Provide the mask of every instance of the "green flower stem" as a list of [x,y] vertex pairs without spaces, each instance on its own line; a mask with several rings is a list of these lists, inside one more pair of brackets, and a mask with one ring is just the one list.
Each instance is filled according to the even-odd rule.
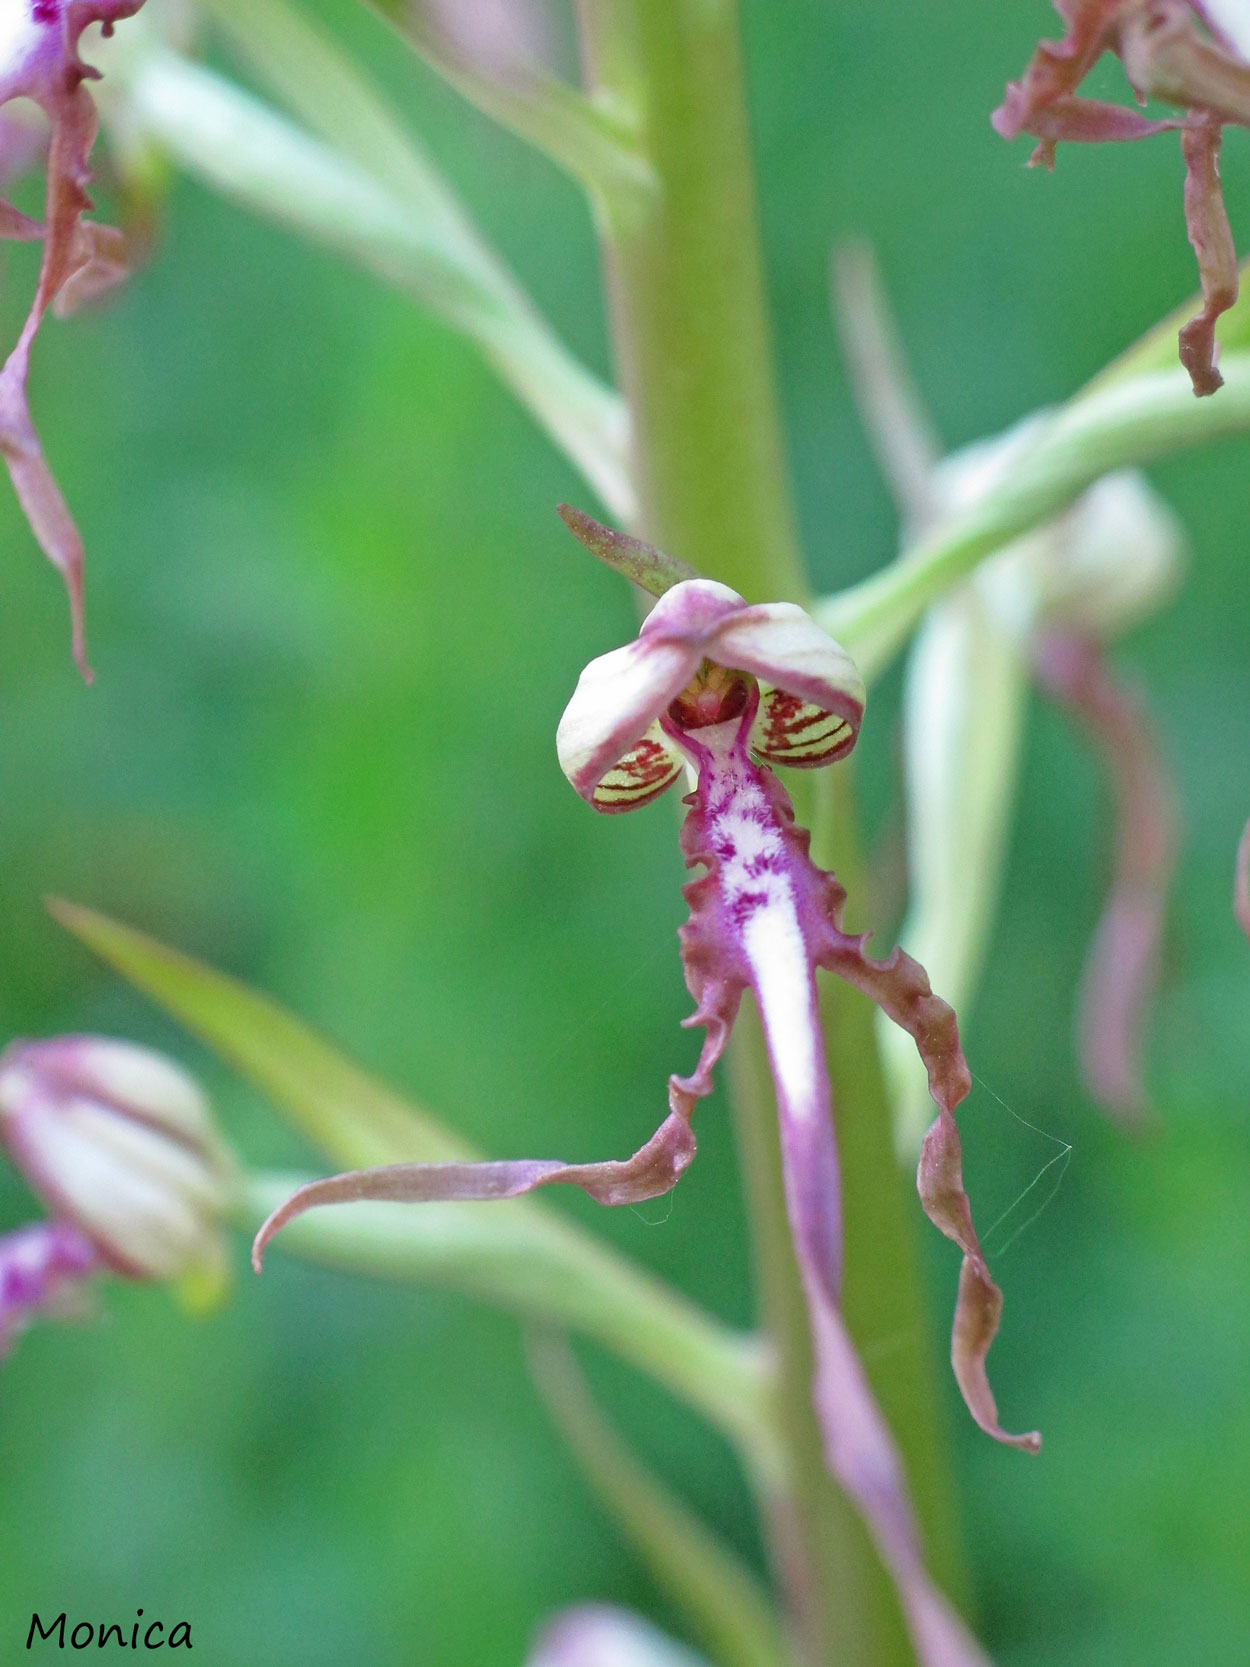
[[581,0],[584,43],[597,94],[629,113],[661,188],[644,204],[604,221],[614,351],[635,427],[635,463],[643,535],[693,566],[743,591],[750,600],[801,599],[805,589],[787,491],[765,316],[741,83],[735,6],[716,0]]
[[[948,1432],[936,1388],[946,1368],[934,1348],[933,1305],[949,1314],[955,1300],[958,1256],[949,1256],[950,1281],[939,1294],[924,1290],[919,1267],[919,1241],[932,1230],[919,1207],[912,1170],[899,1169],[894,1141],[892,1109],[877,1040],[879,1012],[857,989],[829,976],[821,984],[820,997],[837,1118],[839,1154],[846,1180],[843,1205],[847,1247],[844,1311],[878,1401],[903,1449],[916,1512],[924,1531],[928,1565],[936,1580],[958,1605],[966,1598],[967,1580],[960,1527],[948,1457]],[[869,929],[862,907],[870,890],[853,811],[854,762],[825,776],[828,786],[813,819],[812,857],[838,874],[848,891],[847,929]],[[883,1280],[879,1265],[886,1260],[896,1265],[902,1276]],[[854,1185],[854,1177],[874,1175],[874,1186]]]
[[1139,465],[1201,443],[1250,430],[1250,353],[1228,354],[1220,364],[1227,385],[1211,398],[1195,399],[1187,374],[1178,369],[1100,380],[1044,420],[1008,477],[968,510],[935,527],[887,567],[860,584],[823,600],[815,610],[819,622],[855,657],[867,679],[879,673],[901,647],[927,607],[989,555],[1058,513],[1099,477],[1118,468]]
[[537,1327],[530,1333],[528,1352],[532,1377],[551,1415],[605,1506],[623,1527],[660,1586],[686,1616],[694,1634],[719,1667],[793,1667],[772,1606],[753,1571],[682,1502],[660,1478],[645,1468],[599,1411],[565,1337]]
[[[631,407],[642,532],[661,547],[754,600],[807,599],[783,461],[758,252],[735,7],[729,0],[580,0],[585,51],[597,92],[629,111],[661,187],[645,212],[602,222],[618,373]],[[827,1474],[812,1405],[808,1320],[794,1261],[781,1184],[774,1095],[757,1018],[744,1009],[731,1055],[731,1083],[754,1240],[763,1323],[777,1358],[788,1467],[779,1487],[771,1478],[760,1488],[778,1575],[785,1587],[805,1660],[848,1667],[889,1667],[912,1659],[894,1597],[857,1516]],[[861,1220],[877,1231],[877,1214],[867,1209],[853,1220],[847,1256],[856,1315],[919,1310],[910,1240],[859,1242]],[[899,1187],[875,1062],[870,1097],[859,1099],[864,1069],[838,1059],[834,1076],[840,1116],[856,1126],[876,1122],[877,1139],[850,1142],[844,1165],[847,1193],[858,1198]],[[934,1433],[926,1393],[892,1399],[896,1435],[912,1472],[923,1472]],[[852,1046],[876,1061],[872,1026],[860,1024]],[[947,1511],[925,1525],[931,1539],[947,1532]],[[884,1352],[874,1371],[880,1386],[895,1364]]]
[[[786,1460],[777,1440],[773,1372],[759,1340],[732,1331],[647,1272],[530,1201],[516,1200],[485,1205],[433,1203],[406,1209],[383,1204],[363,1204],[309,1212],[286,1227],[274,1247],[326,1265],[374,1277],[446,1286],[536,1319],[589,1335],[664,1385],[724,1433],[754,1472],[771,1479],[783,1474]],[[255,1172],[244,1177],[236,1210],[238,1224],[251,1234],[308,1177]]]
[[657,184],[630,128],[606,102],[597,102],[518,54],[514,61],[497,63],[477,57],[454,39],[437,7],[412,0],[371,0],[374,7],[422,57],[460,93],[484,113],[542,151],[599,200],[651,195]]

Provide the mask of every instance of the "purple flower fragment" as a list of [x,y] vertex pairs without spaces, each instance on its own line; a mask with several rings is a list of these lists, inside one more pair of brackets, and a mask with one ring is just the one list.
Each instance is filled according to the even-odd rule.
[[[1215,323],[1237,298],[1238,278],[1235,249],[1223,201],[1219,172],[1220,139],[1224,124],[1250,126],[1250,66],[1196,0],[1054,0],[1066,27],[1062,41],[1041,41],[1021,80],[1008,84],[1003,102],[990,119],[997,132],[1009,140],[1027,132],[1039,140],[1029,163],[1053,169],[1058,142],[1092,143],[1145,138],[1169,129],[1179,129],[1186,171],[1184,203],[1187,232],[1198,262],[1204,307],[1179,332],[1179,355],[1198,396],[1213,394],[1224,381],[1216,367]],[[1078,87],[1105,51],[1116,53],[1139,104],[1150,98],[1184,109],[1184,117],[1151,121],[1128,108],[1078,96]]]
[[32,344],[49,305],[64,313],[93,298],[125,273],[120,234],[82,218],[90,208],[88,159],[96,133],[96,112],[84,83],[98,73],[80,59],[79,46],[83,30],[98,22],[108,34],[116,22],[137,13],[144,0],[0,0],[0,106],[24,97],[40,107],[50,122],[47,168],[46,217],[42,225],[0,201],[0,237],[44,241],[43,257],[34,299],[19,338],[0,371],[0,443],[20,504],[42,549],[64,579],[70,603],[74,659],[87,682],[91,680],[85,648],[82,539],[46,461],[31,419],[27,390]]
[[777,1094],[788,1212],[809,1310],[816,1361],[814,1395],[831,1470],[858,1504],[900,1592],[920,1659],[928,1667],[970,1667],[984,1658],[927,1576],[898,1455],[840,1314],[842,1228],[833,1104],[817,1007],[816,968],[828,968],[863,991],[916,1040],[939,1114],[922,1147],[917,1184],[926,1213],[964,1252],[952,1341],[954,1373],[975,1421],[997,1440],[1036,1452],[1038,1435],[1009,1435],[1000,1425],[984,1367],[1003,1305],[978,1243],[961,1174],[959,1137],[953,1113],[971,1085],[953,1011],[933,994],[923,969],[898,947],[883,961],[865,953],[866,934],[847,934],[842,927],[844,888],[809,859],[810,842],[770,764],[816,767],[843,757],[855,744],[863,713],[864,686],[851,660],[802,610],[790,604],[751,605],[721,583],[694,578],[663,593],[634,642],[590,662],[558,727],[559,763],[578,792],[600,812],[617,813],[649,803],[685,772],[695,779],[680,840],[688,866],[705,870],[684,888],[691,916],[679,933],[686,980],[706,1037],[694,1073],[669,1079],[669,1115],[650,1142],[624,1164],[535,1162],[403,1165],[335,1177],[301,1188],[265,1223],[255,1241],[254,1263],[278,1228],[313,1205],[357,1199],[413,1200],[511,1197],[551,1183],[572,1183],[605,1203],[632,1202],[670,1190],[694,1155],[693,1111],[727,1042],[744,991],[751,990],[761,1015]]
[[62,1315],[74,1311],[85,1283],[102,1267],[99,1255],[89,1239],[75,1225],[61,1219],[30,1223],[0,1238],[0,1360],[6,1355],[17,1335],[36,1317]]

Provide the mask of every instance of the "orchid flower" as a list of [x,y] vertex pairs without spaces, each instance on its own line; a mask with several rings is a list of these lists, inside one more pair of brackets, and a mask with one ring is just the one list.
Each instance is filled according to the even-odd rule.
[[1250,822],[1247,823],[1238,846],[1235,868],[1234,893],[1234,917],[1246,936],[1250,939]]
[[[1235,302],[1239,288],[1236,255],[1221,191],[1219,161],[1223,125],[1250,126],[1250,66],[1234,39],[1200,0],[1054,0],[1066,26],[1062,41],[1040,43],[1021,80],[1008,84],[1004,101],[991,118],[996,131],[1009,140],[1026,131],[1039,141],[1029,161],[1053,169],[1057,143],[1132,140],[1179,128],[1185,169],[1184,206],[1188,234],[1199,264],[1203,309],[1179,330],[1179,353],[1197,396],[1213,394],[1224,381],[1216,367],[1215,320]],[[1077,96],[1079,86],[1105,50],[1120,56],[1130,87],[1142,103],[1149,97],[1186,110],[1184,118],[1152,121],[1125,107]]]
[[223,1226],[233,1165],[214,1128],[203,1094],[185,1072],[152,1050],[104,1037],[73,1035],[12,1044],[0,1057],[0,1144],[53,1216],[52,1222],[24,1229],[18,1241],[0,1241],[0,1269],[18,1292],[0,1302],[0,1337],[9,1300],[19,1309],[42,1309],[63,1283],[100,1270],[139,1280],[189,1280],[205,1292],[217,1286],[225,1263]]
[[977,1240],[963,1183],[954,1110],[971,1086],[953,1011],[933,994],[923,969],[899,948],[882,961],[865,954],[866,934],[847,934],[841,925],[846,893],[833,875],[817,868],[773,764],[812,769],[843,758],[855,744],[864,711],[864,684],[846,652],[793,603],[751,605],[724,584],[696,577],[667,583],[675,565],[662,553],[572,513],[565,520],[601,556],[609,549],[663,593],[633,642],[591,661],[583,673],[556,732],[559,762],[576,791],[601,813],[621,813],[651,802],[686,774],[695,779],[680,840],[688,865],[706,870],[684,888],[692,915],[679,934],[685,975],[706,1039],[693,1074],[669,1078],[669,1115],[651,1140],[627,1161],[575,1164],[541,1160],[397,1165],[306,1184],[272,1214],[255,1239],[255,1265],[275,1232],[309,1207],[365,1199],[403,1201],[509,1198],[552,1183],[571,1183],[608,1204],[636,1202],[670,1190],[695,1154],[692,1111],[707,1093],[745,991],[751,989],[761,1016],[776,1087],[788,1213],[811,1321],[816,1367],[814,1393],[830,1468],[856,1500],[898,1585],[922,1662],[977,1661],[980,1655],[925,1573],[899,1459],[841,1317],[842,1231],[832,1097],[818,1015],[815,969],[825,967],[859,988],[916,1040],[939,1113],[923,1145],[917,1182],[925,1211],[964,1252],[952,1345],[954,1372],[972,1416],[995,1439],[1035,1452],[1041,1438],[1009,1435],[1000,1425],[984,1367],[1003,1303]]
[[20,504],[43,551],[64,578],[70,603],[75,661],[88,682],[83,609],[83,547],[81,537],[44,457],[30,415],[27,388],[31,348],[46,309],[55,302],[59,311],[71,310],[115,282],[125,269],[119,232],[83,219],[90,207],[88,160],[96,132],[96,111],[84,82],[98,74],[78,56],[83,29],[99,22],[108,34],[116,22],[137,13],[144,0],[0,0],[0,107],[21,97],[41,107],[51,124],[47,165],[46,222],[41,225],[0,199],[0,237],[44,241],[43,257],[34,299],[19,338],[0,371],[0,443]]

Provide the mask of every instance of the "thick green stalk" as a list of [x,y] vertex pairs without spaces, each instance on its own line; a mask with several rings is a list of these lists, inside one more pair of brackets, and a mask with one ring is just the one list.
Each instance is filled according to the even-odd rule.
[[608,199],[603,211],[612,328],[618,373],[636,426],[635,458],[643,532],[656,543],[757,600],[802,597],[804,587],[786,484],[763,299],[734,6],[717,0],[582,0],[585,47],[596,90],[630,111],[659,187],[649,198]]
[[[651,203],[606,204],[603,227],[617,368],[631,408],[643,531],[656,543],[753,599],[806,598],[784,466],[758,252],[735,6],[722,0],[580,0],[588,71],[598,91],[627,106],[660,188]],[[784,1486],[761,1486],[778,1572],[787,1589],[806,1660],[846,1667],[890,1667],[912,1659],[894,1597],[854,1511],[827,1475],[810,1395],[811,1363],[807,1316],[795,1266],[782,1193],[773,1093],[757,1019],[744,1011],[732,1055],[732,1086],[755,1248],[763,1324],[776,1354],[790,1467]],[[871,1025],[839,1022],[834,1065],[848,1195],[899,1198]],[[910,1236],[879,1240],[898,1212],[857,1204],[849,1210],[847,1309],[879,1339],[873,1315],[886,1311],[913,1329],[919,1309]],[[910,1357],[903,1391],[885,1394],[898,1360],[883,1351],[874,1368],[910,1470],[933,1479],[934,1426],[925,1382],[917,1380]],[[947,1538],[947,1511],[928,1482],[919,1492],[929,1538]]]

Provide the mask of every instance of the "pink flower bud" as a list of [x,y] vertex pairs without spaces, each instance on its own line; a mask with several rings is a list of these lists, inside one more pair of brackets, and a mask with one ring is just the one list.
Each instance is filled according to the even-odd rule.
[[199,1088],[182,1070],[149,1049],[101,1037],[70,1036],[12,1044],[0,1058],[0,1139],[24,1177],[56,1217],[73,1224],[91,1241],[106,1264],[132,1278],[168,1279],[211,1269],[222,1257],[221,1221],[228,1201],[230,1166]]

